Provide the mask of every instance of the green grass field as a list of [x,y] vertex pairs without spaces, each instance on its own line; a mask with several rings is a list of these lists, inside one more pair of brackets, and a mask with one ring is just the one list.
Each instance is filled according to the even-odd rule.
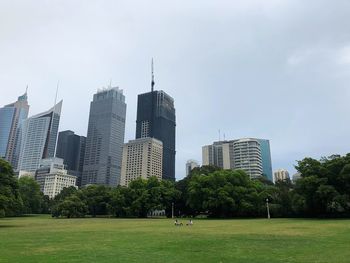
[[174,227],[171,219],[110,219],[104,218],[88,219],[53,219],[48,216],[35,216],[29,217],[0,219],[0,262],[173,262],[320,262],[350,262],[350,220],[271,219],[219,220],[195,220],[193,226]]

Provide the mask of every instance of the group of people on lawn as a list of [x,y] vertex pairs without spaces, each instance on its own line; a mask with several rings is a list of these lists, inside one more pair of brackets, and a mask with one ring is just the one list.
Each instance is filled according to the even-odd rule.
[[[183,223],[179,221],[176,219],[175,220],[174,225],[177,226],[183,226]],[[185,224],[188,226],[192,226],[193,224],[193,222],[191,218],[188,223]]]

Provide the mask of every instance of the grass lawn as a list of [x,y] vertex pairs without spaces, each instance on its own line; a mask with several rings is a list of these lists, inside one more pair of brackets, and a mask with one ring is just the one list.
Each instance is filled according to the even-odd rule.
[[350,220],[273,219],[217,220],[194,220],[194,226],[175,227],[171,219],[110,219],[104,218],[88,219],[53,219],[48,216],[35,216],[29,217],[0,219],[0,262],[133,262],[284,262],[350,262]]

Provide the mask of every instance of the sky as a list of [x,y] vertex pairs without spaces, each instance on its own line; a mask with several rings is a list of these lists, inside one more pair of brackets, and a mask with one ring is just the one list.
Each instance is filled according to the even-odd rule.
[[350,151],[350,29],[350,1],[346,0],[196,0],[158,1],[79,0],[0,0],[0,106],[13,102],[24,92],[27,84],[31,116],[46,110],[53,106],[57,83],[59,82],[58,99],[63,99],[60,131],[69,129],[86,136],[90,102],[97,89],[110,85],[122,88],[126,97],[127,111],[125,141],[135,138],[137,95],[150,91],[151,75],[151,59],[154,58],[155,80],[155,89],[163,90],[174,98],[177,118],[176,137],[176,176],[178,180],[185,176],[185,164],[188,159],[201,160],[201,147],[219,139],[219,133],[227,139],[247,137],[270,139],[273,170],[284,168],[293,174],[296,161],[308,157],[319,158],[333,154],[344,154]]

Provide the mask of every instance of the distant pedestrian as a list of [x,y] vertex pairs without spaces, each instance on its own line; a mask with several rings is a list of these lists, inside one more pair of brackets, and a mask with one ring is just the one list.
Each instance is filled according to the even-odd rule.
[[188,223],[185,225],[190,226],[194,225],[193,224],[193,222],[191,218]]

